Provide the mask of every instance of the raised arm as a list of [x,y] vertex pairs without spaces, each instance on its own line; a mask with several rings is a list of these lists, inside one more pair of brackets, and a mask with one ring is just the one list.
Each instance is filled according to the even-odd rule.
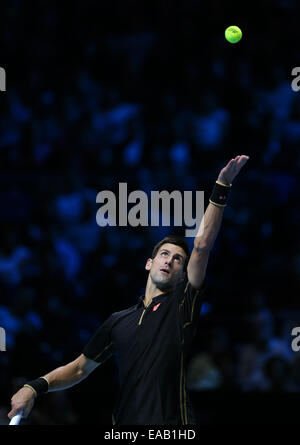
[[[89,359],[82,353],[78,358],[71,362],[52,371],[41,378],[41,384],[45,383],[46,389],[47,392],[51,392],[65,389],[73,386],[87,377],[100,363],[96,363],[95,361]],[[21,388],[18,392],[14,394],[11,400],[11,411],[7,414],[10,419],[23,409],[23,417],[27,417],[32,409],[37,393],[35,389],[31,387],[29,381],[29,384]]]
[[[206,272],[210,251],[219,232],[223,216],[225,205],[223,204],[214,202],[210,200],[203,217],[197,234],[194,240],[194,245],[187,269],[188,279],[194,288],[200,288],[204,280]],[[229,190],[234,179],[248,160],[250,158],[244,154],[229,161],[227,165],[221,170],[217,179],[216,183],[220,186],[220,190],[224,189],[224,195],[226,195],[227,187]]]

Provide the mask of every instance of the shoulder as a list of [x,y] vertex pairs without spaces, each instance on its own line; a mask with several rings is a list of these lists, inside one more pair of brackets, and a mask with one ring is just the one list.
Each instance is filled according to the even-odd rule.
[[185,299],[187,297],[191,298],[192,297],[196,297],[202,296],[205,292],[207,288],[207,281],[205,277],[204,280],[200,288],[197,288],[193,287],[191,283],[186,279],[177,286],[174,292],[175,292],[176,296],[181,300]]
[[134,305],[128,308],[124,309],[123,310],[112,313],[111,318],[112,316],[112,320],[117,320],[130,313],[135,310],[136,310],[137,306],[137,304]]

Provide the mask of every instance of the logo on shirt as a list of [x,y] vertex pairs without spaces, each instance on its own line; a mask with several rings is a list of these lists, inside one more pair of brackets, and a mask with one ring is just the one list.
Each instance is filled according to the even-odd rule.
[[156,311],[160,305],[162,303],[160,303],[156,304],[153,308],[153,311]]

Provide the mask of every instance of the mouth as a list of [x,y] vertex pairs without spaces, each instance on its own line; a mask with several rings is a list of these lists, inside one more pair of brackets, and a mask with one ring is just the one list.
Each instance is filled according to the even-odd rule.
[[171,274],[169,273],[171,272],[167,269],[160,269],[160,271],[167,275]]

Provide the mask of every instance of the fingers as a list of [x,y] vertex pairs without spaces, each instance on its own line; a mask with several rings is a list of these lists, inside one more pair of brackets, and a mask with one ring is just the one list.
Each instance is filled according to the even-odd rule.
[[241,157],[240,155],[238,161],[237,159],[237,164],[240,168],[244,166],[248,160],[249,158],[249,156],[242,155]]
[[249,156],[245,155],[238,155],[230,161],[232,167],[238,167],[239,169],[245,165],[249,158]]
[[244,155],[240,155],[236,156],[237,157],[231,159],[228,164],[234,165],[234,164],[242,162],[245,163],[248,161],[249,157],[250,156]]
[[242,161],[240,160],[244,161],[247,161],[249,158],[249,156],[245,155],[239,155],[234,158],[232,159],[235,161]]
[[20,404],[22,405],[18,404],[15,406],[13,406],[11,410],[8,414],[8,416],[10,419],[21,412],[22,410],[22,418],[27,418],[31,411],[33,404],[29,403],[25,403]]
[[19,413],[20,413],[21,410],[22,412],[22,408],[14,408],[8,413],[8,417],[11,419]]

